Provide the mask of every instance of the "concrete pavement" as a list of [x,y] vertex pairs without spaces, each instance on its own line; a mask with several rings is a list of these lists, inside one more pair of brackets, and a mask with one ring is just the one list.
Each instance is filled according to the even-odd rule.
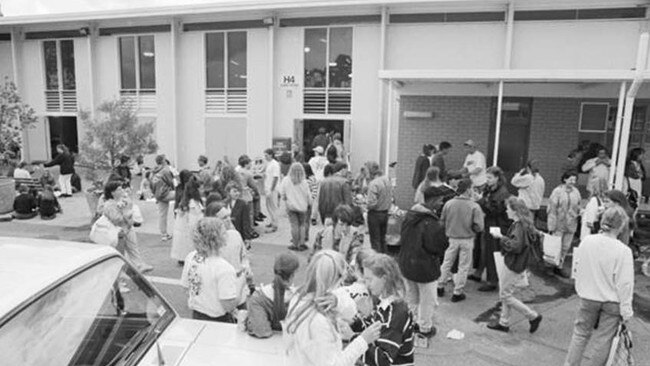
[[[429,348],[417,348],[416,365],[562,365],[570,339],[577,302],[571,281],[548,277],[531,276],[530,287],[521,291],[518,296],[544,315],[544,319],[537,333],[531,336],[528,332],[528,323],[520,314],[515,314],[509,335],[486,329],[485,324],[498,316],[498,311],[494,305],[498,300],[498,293],[481,293],[476,291],[477,284],[470,281],[467,287],[468,300],[458,303],[449,303],[449,295],[440,299],[437,317],[438,334],[431,340]],[[157,227],[157,214],[155,203],[138,201],[146,221],[137,229],[140,247],[144,258],[156,268],[148,276],[182,316],[189,316],[185,292],[178,284],[181,268],[169,258],[170,242],[161,242]],[[90,214],[84,197],[78,194],[71,198],[62,199],[61,203],[64,213],[51,222],[38,219],[0,223],[0,235],[86,241],[90,227]],[[252,264],[256,282],[268,283],[272,278],[273,257],[284,250],[290,241],[287,218],[281,218],[280,230],[271,234],[264,234],[253,242]],[[637,276],[637,289],[635,299],[636,316],[630,326],[636,340],[634,354],[639,365],[650,365],[650,306],[644,302],[650,290],[650,281],[644,277]],[[296,278],[296,283],[301,283],[308,253],[300,253],[301,267]],[[466,337],[461,340],[452,340],[445,337],[452,328],[461,331]],[[589,348],[585,356],[590,355]]]

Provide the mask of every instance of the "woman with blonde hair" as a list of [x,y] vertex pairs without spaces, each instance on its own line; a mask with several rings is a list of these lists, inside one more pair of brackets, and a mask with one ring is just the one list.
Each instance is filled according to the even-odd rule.
[[542,320],[542,316],[514,297],[514,293],[519,283],[524,280],[525,275],[531,256],[531,244],[538,239],[538,232],[534,227],[532,215],[523,199],[511,197],[506,200],[506,211],[508,216],[513,222],[505,236],[498,232],[489,233],[498,240],[504,259],[504,264],[499,281],[499,294],[502,307],[499,321],[488,325],[489,329],[505,332],[509,332],[510,318],[513,309],[521,313],[529,320],[530,325],[529,332],[534,333],[538,328]]
[[291,228],[292,243],[289,247],[290,250],[302,251],[307,249],[305,243],[307,230],[309,229],[308,220],[308,210],[311,203],[311,193],[306,178],[304,169],[301,163],[296,162],[292,164],[286,177],[284,177],[280,185],[280,193],[285,203]]
[[220,256],[220,251],[226,242],[225,236],[226,228],[222,220],[212,217],[206,217],[200,219],[195,226],[192,233],[195,249],[187,255],[181,278],[181,284],[188,289],[188,306],[192,311],[194,319],[233,323],[235,318],[231,314],[239,302],[238,296],[242,293],[242,287],[245,282],[237,281],[236,271],[233,266]]
[[286,344],[287,364],[304,366],[315,365],[340,366],[353,366],[358,359],[363,355],[372,343],[379,338],[381,323],[377,322],[368,327],[356,338],[343,349],[342,338],[338,323],[341,318],[345,318],[346,314],[354,316],[356,309],[353,299],[344,291],[339,291],[343,279],[347,272],[347,265],[342,255],[332,250],[322,250],[314,255],[306,270],[306,278],[304,284],[298,289],[295,297],[291,300],[286,318],[283,324],[283,328]]
[[593,185],[591,195],[581,215],[581,223],[580,240],[584,239],[588,235],[598,233],[600,226],[600,218],[605,200],[604,194],[608,189],[608,182],[604,179],[598,179]]

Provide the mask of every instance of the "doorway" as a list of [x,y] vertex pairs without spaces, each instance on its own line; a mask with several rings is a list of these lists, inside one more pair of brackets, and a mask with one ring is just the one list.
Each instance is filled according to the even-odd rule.
[[[503,100],[501,125],[497,165],[503,170],[509,181],[512,176],[521,169],[528,160],[528,151],[530,135],[530,129],[532,106],[532,98],[504,98]],[[494,151],[494,145],[496,125],[497,99],[494,99],[492,107],[492,122],[490,132],[490,152]],[[493,161],[491,156],[488,161]]]
[[52,159],[58,155],[56,148],[57,145],[62,144],[67,146],[71,153],[78,153],[78,142],[77,119],[76,117],[48,117],[50,142],[50,151]]
[[319,129],[324,129],[326,134],[331,137],[336,133],[341,134],[341,139],[347,151],[349,151],[348,143],[349,133],[348,129],[346,129],[346,121],[342,120],[316,119],[304,119],[302,120],[295,120],[294,129],[294,140],[302,149],[306,161],[307,161],[314,156],[313,147],[314,139],[319,133]]

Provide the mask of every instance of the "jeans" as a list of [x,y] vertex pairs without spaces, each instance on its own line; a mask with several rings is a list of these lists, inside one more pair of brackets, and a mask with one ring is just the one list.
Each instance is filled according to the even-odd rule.
[[308,220],[308,216],[306,212],[302,212],[289,210],[287,212],[289,221],[291,226],[291,232],[292,242],[294,246],[299,246],[305,244],[306,239],[305,236],[306,228],[308,228],[307,224]]
[[449,246],[444,255],[444,259],[441,268],[440,286],[442,287],[448,281],[451,276],[451,269],[457,257],[458,259],[458,271],[454,280],[454,294],[460,294],[462,293],[467,280],[467,276],[472,264],[472,253],[474,245],[474,238],[462,239],[457,239],[449,238]]
[[480,258],[481,258],[479,265],[476,269],[475,274],[480,278],[484,270],[487,272],[486,279],[489,285],[496,285],[498,282],[498,277],[493,253],[497,250],[497,243],[498,239],[493,238],[489,232],[484,232],[481,239],[481,246],[480,250],[481,254]]
[[386,238],[387,227],[388,221],[388,211],[378,211],[370,210],[367,214],[367,218],[368,228],[371,245],[373,249],[380,253],[386,253],[387,249]]
[[266,206],[268,217],[270,223],[273,227],[277,227],[277,222],[278,200],[278,192],[274,191],[266,195]]
[[59,177],[59,185],[61,190],[61,194],[71,195],[72,193],[71,178],[72,174],[60,174]]
[[513,294],[517,288],[517,283],[521,282],[521,277],[525,276],[524,272],[518,273],[512,271],[506,267],[503,267],[502,276],[499,280],[499,295],[502,305],[500,320],[500,324],[504,326],[509,326],[511,313],[513,309],[523,314],[529,321],[535,319],[539,314],[519,300],[515,298]]
[[[614,302],[599,302],[580,298],[580,302],[574,326],[573,334],[564,366],[577,366],[581,364],[583,354],[587,344],[591,337],[593,353],[591,357],[590,365],[604,365],[607,360],[612,342],[621,320],[619,304]],[[595,324],[598,324],[598,328],[594,330]]]
[[433,326],[433,322],[435,314],[435,309],[438,305],[437,290],[438,285],[437,281],[426,283],[420,283],[409,280],[406,280],[406,300],[415,316],[416,322],[419,326],[421,331],[426,332],[430,331]]
[[573,239],[575,234],[575,230],[570,232],[562,232],[561,235],[562,239],[561,240],[562,244],[561,248],[560,261],[559,268],[562,268],[564,263],[565,258],[571,248]]

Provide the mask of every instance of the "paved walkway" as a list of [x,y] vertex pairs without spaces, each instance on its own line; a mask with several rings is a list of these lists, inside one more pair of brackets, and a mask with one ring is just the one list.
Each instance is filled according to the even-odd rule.
[[[511,333],[503,334],[486,329],[485,324],[498,316],[498,311],[494,306],[498,300],[498,294],[476,292],[477,284],[469,281],[467,291],[468,299],[462,303],[450,304],[448,296],[441,299],[437,314],[438,335],[433,338],[428,348],[417,348],[416,365],[562,365],[570,339],[577,302],[571,281],[531,276],[531,286],[517,295],[545,316],[538,333],[529,335],[527,321],[518,314],[514,315]],[[182,316],[189,316],[185,292],[178,284],[181,268],[169,258],[170,242],[161,242],[157,227],[157,212],[155,203],[138,201],[146,221],[137,229],[140,246],[145,259],[156,267],[149,277]],[[86,241],[89,229],[90,215],[85,198],[78,194],[71,198],[62,199],[61,203],[64,213],[51,222],[38,219],[0,223],[0,235],[35,237],[67,240]],[[272,265],[274,256],[283,251],[289,242],[289,227],[285,217],[280,220],[280,228],[277,232],[263,235],[253,242],[252,264],[256,282],[268,283],[272,278]],[[634,351],[638,365],[650,365],[650,302],[644,302],[650,292],[650,280],[638,275],[635,299],[636,316],[630,324],[636,340]],[[304,276],[307,253],[300,253],[301,267],[296,277],[296,283],[300,283]],[[461,340],[447,339],[446,335],[452,328],[464,332],[465,338]]]

